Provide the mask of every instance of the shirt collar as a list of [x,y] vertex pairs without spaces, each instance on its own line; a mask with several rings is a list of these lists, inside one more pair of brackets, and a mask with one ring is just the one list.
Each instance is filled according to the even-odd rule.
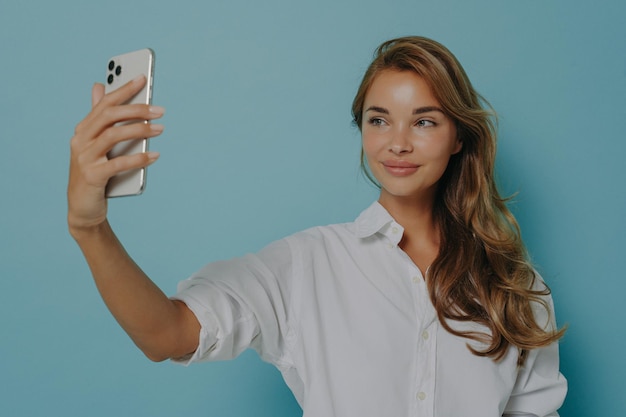
[[366,238],[378,233],[384,235],[396,245],[400,242],[404,230],[402,226],[398,224],[384,207],[377,201],[360,214],[354,222],[355,227],[354,232],[358,238]]

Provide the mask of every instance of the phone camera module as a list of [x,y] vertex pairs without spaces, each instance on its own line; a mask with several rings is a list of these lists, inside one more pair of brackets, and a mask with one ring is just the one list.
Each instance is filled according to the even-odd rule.
[[114,78],[113,74],[109,74],[107,78],[107,82],[109,85],[113,83],[114,79]]
[[108,68],[111,72],[115,67],[115,63],[112,59],[108,64]]
[[115,73],[118,77],[120,75],[122,71],[122,67],[118,65],[115,69]]

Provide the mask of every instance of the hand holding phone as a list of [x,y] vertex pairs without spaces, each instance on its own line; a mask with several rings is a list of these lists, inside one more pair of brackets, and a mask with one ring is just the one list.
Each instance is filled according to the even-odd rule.
[[[93,229],[105,222],[107,215],[107,201],[105,194],[110,178],[126,172],[133,172],[150,165],[159,158],[156,152],[143,152],[118,156],[111,158],[110,152],[116,145],[131,140],[156,137],[162,133],[163,125],[145,122],[160,118],[165,110],[161,107],[143,104],[130,104],[149,83],[145,75],[140,75],[111,92],[105,95],[105,85],[98,83],[94,85],[92,91],[92,108],[88,115],[77,125],[70,143],[70,164],[67,194],[68,202],[68,225],[72,235]],[[137,123],[128,123],[128,121],[140,121]],[[121,192],[117,195],[129,195]]]
[[[112,57],[108,60],[105,93],[109,93],[117,89],[138,76],[143,75],[146,79],[146,84],[140,91],[125,104],[151,104],[155,55],[153,50],[148,48]],[[115,197],[141,194],[145,190],[147,169],[142,167],[117,174],[109,180],[106,189],[106,197]],[[148,148],[148,138],[138,138],[116,144],[107,155],[111,159],[121,156],[147,152]],[[147,120],[130,120],[117,124],[122,125],[134,123],[148,123]]]

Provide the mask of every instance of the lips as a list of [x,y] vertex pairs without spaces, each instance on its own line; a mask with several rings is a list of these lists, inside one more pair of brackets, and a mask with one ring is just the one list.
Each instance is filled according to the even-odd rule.
[[394,176],[406,176],[410,175],[414,173],[419,169],[419,165],[403,160],[389,160],[381,162],[383,166],[388,173]]

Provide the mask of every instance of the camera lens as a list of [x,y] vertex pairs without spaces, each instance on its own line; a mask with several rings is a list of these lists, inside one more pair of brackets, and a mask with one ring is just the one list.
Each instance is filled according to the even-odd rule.
[[112,84],[114,80],[114,78],[113,74],[109,74],[107,78],[107,80],[108,84]]
[[115,69],[115,73],[118,77],[120,75],[122,71],[122,67],[118,65]]
[[115,62],[112,60],[111,60],[108,65],[108,69],[111,71],[113,70],[115,66]]

